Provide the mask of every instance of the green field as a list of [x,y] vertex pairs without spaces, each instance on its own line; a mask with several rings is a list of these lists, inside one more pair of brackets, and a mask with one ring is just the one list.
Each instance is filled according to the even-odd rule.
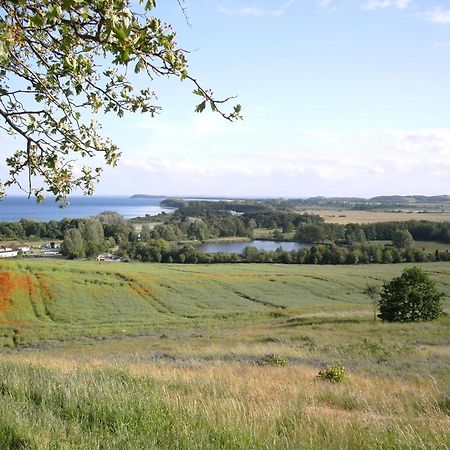
[[[105,264],[90,262],[12,260],[0,262],[0,332],[3,348],[0,355],[0,449],[20,448],[43,449],[144,449],[446,449],[450,446],[450,386],[449,315],[430,323],[387,324],[374,321],[370,301],[360,293],[367,282],[381,283],[399,274],[406,265],[326,266],[288,265],[209,265]],[[450,307],[450,263],[420,263],[446,294],[445,309]],[[316,380],[320,369],[335,363],[344,365],[349,376],[341,385]],[[267,354],[277,354],[287,366],[261,366],[256,363]]]
[[[368,309],[371,302],[360,293],[367,282],[380,283],[400,273],[404,265],[338,266],[258,265],[212,265],[102,264],[96,262],[42,261],[24,260],[20,262],[6,261],[0,263],[0,343],[4,346],[17,346],[50,339],[72,339],[85,336],[107,336],[113,334],[127,335],[164,330],[175,327],[221,326],[228,321],[258,321],[279,313],[291,316],[300,316],[306,313],[325,312],[331,316],[334,312],[355,311],[362,313]],[[434,277],[443,291],[450,295],[450,263],[423,264]]]

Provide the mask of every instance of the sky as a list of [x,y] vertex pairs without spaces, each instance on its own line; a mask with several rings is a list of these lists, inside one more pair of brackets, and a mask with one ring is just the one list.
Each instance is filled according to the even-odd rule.
[[120,145],[122,156],[118,167],[105,169],[96,194],[130,195],[135,193],[164,195],[262,197],[358,196],[425,194],[450,194],[450,0],[186,0],[188,24],[176,1],[160,2],[154,13],[175,27],[179,46],[189,51],[189,72],[219,97],[236,96],[243,109],[244,121],[231,123],[209,112],[195,113],[196,97],[192,94],[193,86],[186,81],[159,79],[150,85],[157,93],[163,112],[155,118],[145,115],[131,115],[119,120],[111,115],[97,117],[103,125],[102,133]]

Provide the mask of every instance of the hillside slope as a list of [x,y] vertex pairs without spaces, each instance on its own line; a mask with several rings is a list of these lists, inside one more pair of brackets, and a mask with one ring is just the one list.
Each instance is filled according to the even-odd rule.
[[[174,328],[221,327],[241,321],[255,321],[266,320],[277,314],[296,315],[347,310],[366,312],[370,311],[370,302],[360,293],[367,282],[381,283],[400,273],[405,265],[335,266],[253,265],[215,265],[101,264],[94,262],[13,260],[0,262],[0,347],[12,347],[46,341],[160,332]],[[441,289],[450,297],[450,263],[430,263],[420,265],[432,274]]]

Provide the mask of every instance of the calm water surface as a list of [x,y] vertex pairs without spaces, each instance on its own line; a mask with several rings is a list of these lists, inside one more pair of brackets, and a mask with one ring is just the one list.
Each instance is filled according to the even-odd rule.
[[66,207],[61,209],[52,199],[46,199],[43,203],[37,204],[34,199],[28,199],[22,196],[8,196],[4,201],[0,202],[0,221],[13,222],[18,221],[23,218],[39,221],[60,220],[64,218],[81,218],[93,216],[107,210],[116,212],[122,215],[126,218],[149,215],[155,215],[161,212],[170,212],[174,210],[160,207],[160,202],[166,198],[131,198],[124,196],[96,196],[88,197],[74,196],[70,198],[70,204]]
[[242,253],[246,247],[256,247],[258,250],[273,251],[280,247],[285,251],[298,250],[302,248],[310,248],[309,244],[294,242],[280,241],[276,241],[254,240],[255,241],[241,242],[227,242],[205,243],[195,247],[200,251],[206,253],[216,253],[220,252],[227,253]]

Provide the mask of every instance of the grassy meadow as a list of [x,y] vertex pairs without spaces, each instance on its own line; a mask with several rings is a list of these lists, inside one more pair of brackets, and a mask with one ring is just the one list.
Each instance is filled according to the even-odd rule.
[[[381,283],[399,274],[406,265],[328,266],[260,265],[211,265],[103,264],[92,262],[11,260],[0,262],[0,391],[0,448],[161,449],[445,449],[450,447],[450,386],[449,315],[430,323],[386,324],[374,320],[370,300],[360,293],[367,282]],[[429,263],[420,265],[446,294],[445,309],[450,307],[450,263]],[[343,364],[349,376],[342,384],[318,380],[318,371],[331,364]],[[258,365],[263,356],[277,354],[286,365]]]

